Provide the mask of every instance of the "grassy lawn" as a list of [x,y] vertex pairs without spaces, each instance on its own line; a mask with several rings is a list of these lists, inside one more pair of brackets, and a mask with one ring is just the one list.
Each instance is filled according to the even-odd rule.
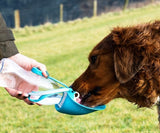
[[[25,27],[21,29],[13,29],[16,40],[16,44],[20,52],[25,55],[35,59],[45,64],[46,65],[51,76],[69,85],[85,70],[88,64],[87,57],[92,48],[111,31],[114,26],[124,26],[133,25],[141,23],[153,21],[156,19],[160,19],[160,5],[151,5],[138,9],[131,9],[124,12],[119,12],[104,14],[98,17],[92,18],[85,18],[82,20],[78,20],[65,23],[53,24],[48,23],[42,26],[30,27]],[[72,116],[58,113],[54,108],[54,106],[30,106],[16,99],[11,97],[1,87],[0,94],[0,133],[71,133],[159,133],[156,107],[149,109],[143,108],[139,109],[134,105],[122,99],[116,99],[109,103],[105,111],[101,111],[81,116]]]

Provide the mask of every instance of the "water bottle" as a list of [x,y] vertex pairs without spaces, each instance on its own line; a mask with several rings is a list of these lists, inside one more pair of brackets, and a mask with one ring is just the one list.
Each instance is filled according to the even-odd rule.
[[32,73],[34,72],[24,70],[24,69],[17,64],[13,61],[9,59],[5,58],[0,61],[0,86],[2,87],[6,87],[12,89],[16,89],[16,88],[21,80],[23,80],[29,83],[30,84],[37,86],[41,88],[53,89],[53,86],[51,82],[45,78],[39,75]]

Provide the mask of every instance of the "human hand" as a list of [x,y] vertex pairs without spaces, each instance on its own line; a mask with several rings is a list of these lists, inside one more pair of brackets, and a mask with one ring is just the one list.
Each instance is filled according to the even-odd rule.
[[22,81],[18,87],[16,88],[18,89],[13,89],[5,88],[8,93],[12,96],[17,98],[21,100],[24,100],[27,104],[31,105],[35,104],[29,100],[28,97],[28,93],[32,91],[38,91],[38,87],[37,86],[29,85],[27,82],[23,81]]
[[12,88],[11,90],[9,86],[7,87],[9,88],[5,88],[10,95],[17,98],[21,100],[23,100],[28,104],[32,105],[33,104],[32,102],[28,100],[28,93],[32,91],[37,91],[38,89],[38,87],[34,85],[28,83],[18,76],[14,74],[9,74],[7,73],[2,75],[5,80],[6,78],[5,83],[5,84],[12,86]]
[[[23,100],[28,104],[30,105],[35,104],[33,102],[29,101],[28,97],[28,93],[34,91],[38,91],[38,87],[30,84],[17,76],[16,79],[16,85],[14,89],[6,88],[5,88],[8,93],[12,96],[17,98],[21,100]],[[34,67],[38,67],[42,72],[42,74],[46,77],[47,77],[46,70],[46,66],[40,63],[33,59],[27,57],[23,55],[18,53],[18,54],[15,55],[9,58],[10,59],[12,60],[20,66],[26,70],[29,71]]]
[[33,59],[25,56],[19,53],[13,56],[9,57],[9,59],[13,60],[13,61],[23,68],[28,71],[31,71],[32,68],[35,67],[39,68],[42,72],[43,76],[46,77],[48,76],[46,72],[46,66],[44,64],[40,63]]

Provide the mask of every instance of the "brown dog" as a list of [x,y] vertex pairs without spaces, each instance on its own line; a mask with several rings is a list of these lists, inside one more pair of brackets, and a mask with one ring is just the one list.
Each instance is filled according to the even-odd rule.
[[119,27],[113,29],[111,33],[107,36],[98,44],[94,48],[91,52],[89,56],[89,60],[90,64],[84,73],[72,84],[72,88],[80,93],[81,97],[81,103],[88,106],[95,106],[99,105],[106,104],[115,98],[124,98],[131,102],[136,103],[140,107],[150,107],[157,102],[157,98],[160,94],[160,32],[160,21],[155,21],[154,23],[150,23],[146,24],[123,28]]

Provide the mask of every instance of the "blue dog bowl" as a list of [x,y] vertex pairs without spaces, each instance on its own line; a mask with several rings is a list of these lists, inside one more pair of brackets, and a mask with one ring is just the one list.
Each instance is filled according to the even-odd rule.
[[93,107],[88,107],[78,103],[74,100],[75,96],[75,93],[77,92],[71,91],[67,91],[69,92],[64,92],[61,100],[58,104],[55,104],[55,107],[58,112],[66,114],[75,115],[82,115],[94,112],[95,111],[104,110],[106,107],[106,105],[102,105],[98,106],[91,108]]

